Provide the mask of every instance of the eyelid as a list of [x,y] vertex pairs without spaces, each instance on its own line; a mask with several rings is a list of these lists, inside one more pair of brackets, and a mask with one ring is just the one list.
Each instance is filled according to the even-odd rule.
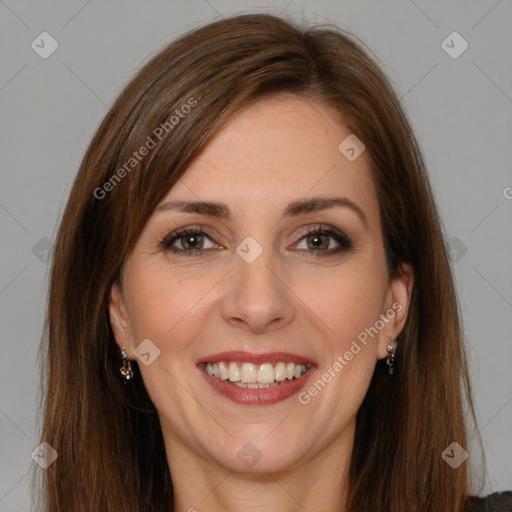
[[351,238],[344,232],[339,229],[329,225],[319,224],[310,226],[300,234],[296,234],[296,241],[294,245],[296,245],[309,236],[316,234],[323,236],[327,236],[335,240],[339,247],[335,249],[318,251],[309,250],[311,255],[320,256],[336,255],[351,250],[353,247],[353,243]]
[[[297,245],[301,241],[309,236],[316,234],[327,236],[333,239],[338,243],[339,247],[335,249],[317,251],[300,249],[299,252],[308,252],[312,255],[319,256],[324,256],[335,255],[352,249],[353,245],[351,238],[343,231],[330,225],[318,223],[309,226],[294,235],[295,240],[293,245]],[[212,235],[208,227],[201,225],[191,225],[178,228],[167,234],[159,240],[159,249],[166,250],[177,254],[188,255],[201,255],[204,251],[209,252],[216,249],[207,249],[191,250],[177,249],[172,247],[175,241],[189,234],[195,234],[209,238],[211,242],[218,246],[216,239],[216,235]],[[220,239],[224,237],[219,235]]]
[[[209,237],[216,245],[220,245],[216,242],[215,237],[218,236],[212,234],[207,226],[199,225],[192,225],[178,228],[165,235],[159,241],[159,246],[165,249],[170,249],[170,244],[176,240],[189,234],[196,234]],[[219,235],[220,238],[224,238],[222,237]]]

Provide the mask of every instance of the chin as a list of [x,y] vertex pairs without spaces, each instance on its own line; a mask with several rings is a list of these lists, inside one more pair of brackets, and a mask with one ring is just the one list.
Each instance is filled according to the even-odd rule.
[[271,428],[259,429],[251,429],[251,434],[239,435],[229,443],[229,452],[226,448],[226,444],[217,446],[213,454],[210,449],[210,456],[220,465],[231,471],[238,473],[263,474],[286,471],[298,465],[306,456],[306,444],[304,440],[304,435],[293,435],[289,432],[283,431],[277,434],[271,430],[276,428],[275,423]]

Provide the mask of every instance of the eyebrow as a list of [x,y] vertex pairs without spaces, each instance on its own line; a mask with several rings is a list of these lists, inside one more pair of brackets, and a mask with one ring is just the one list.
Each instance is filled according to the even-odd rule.
[[[321,211],[337,207],[349,208],[359,216],[366,228],[369,228],[368,220],[363,210],[355,203],[350,199],[346,197],[312,197],[291,202],[284,210],[282,214],[283,217],[296,217],[313,212]],[[155,212],[171,211],[172,210],[187,213],[195,213],[227,220],[231,219],[231,212],[228,206],[225,204],[213,201],[169,201],[162,204],[156,208]]]

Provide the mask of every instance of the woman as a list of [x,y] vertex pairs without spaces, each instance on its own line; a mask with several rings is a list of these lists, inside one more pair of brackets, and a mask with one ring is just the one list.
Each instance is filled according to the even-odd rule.
[[463,407],[464,394],[474,415],[456,299],[442,228],[420,151],[394,91],[378,67],[350,37],[334,27],[301,28],[277,17],[259,14],[238,16],[213,23],[182,36],[145,65],[118,98],[93,138],[72,189],[56,241],[51,274],[45,354],[45,401],[42,437],[59,455],[43,474],[43,495],[49,511],[68,510],[200,511],[204,510],[431,511],[505,510],[511,493],[472,500],[466,449],[469,442]]

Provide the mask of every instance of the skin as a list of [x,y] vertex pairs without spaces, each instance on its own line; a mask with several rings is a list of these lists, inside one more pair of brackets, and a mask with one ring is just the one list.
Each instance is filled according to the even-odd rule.
[[[412,269],[404,264],[401,278],[388,279],[378,205],[366,152],[351,162],[337,148],[350,133],[330,108],[286,93],[263,99],[238,113],[216,136],[163,200],[216,201],[227,204],[233,213],[230,220],[168,210],[154,213],[124,264],[122,285],[113,284],[109,314],[117,345],[125,348],[128,358],[135,359],[134,349],[147,338],[159,348],[161,354],[148,366],[139,363],[143,380],[159,414],[176,497],[175,511],[295,511],[299,508],[320,511],[344,510],[346,476],[353,444],[356,413],[365,395],[377,360],[387,357],[387,345],[400,334],[405,322],[413,283]],[[241,350],[259,353],[282,351],[303,355],[318,363],[306,389],[342,356],[361,332],[373,325],[395,302],[403,306],[365,345],[308,404],[300,404],[296,395],[272,406],[239,405],[214,391],[195,365],[200,358],[220,351]],[[368,228],[350,208],[338,207],[284,219],[281,213],[291,200],[341,195],[354,201],[367,216]],[[208,229],[210,235],[198,238],[205,252],[197,257],[175,254],[160,247],[159,242],[177,228],[198,225]],[[339,229],[351,239],[353,248],[331,256],[313,257],[317,249],[306,229],[321,224]],[[264,250],[250,265],[235,252],[238,245],[250,235]],[[245,467],[236,454],[249,441],[258,448],[262,458],[251,468]],[[322,237],[324,250],[335,250],[340,244],[328,235]],[[186,235],[172,244],[179,249],[193,251]]]

